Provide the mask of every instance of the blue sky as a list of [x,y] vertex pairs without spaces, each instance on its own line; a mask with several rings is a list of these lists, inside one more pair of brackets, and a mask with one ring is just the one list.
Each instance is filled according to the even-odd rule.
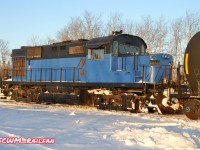
[[64,27],[69,21],[73,17],[82,16],[85,11],[86,10],[95,14],[100,14],[106,18],[112,13],[118,12],[122,14],[123,18],[138,21],[140,20],[142,16],[151,16],[152,19],[156,19],[162,15],[167,19],[172,20],[181,17],[185,16],[186,11],[195,12],[200,13],[200,0],[142,0],[140,1],[132,0],[70,0],[19,0],[0,0],[0,39],[8,40],[11,48],[18,48],[23,45],[27,45],[28,40],[31,36],[36,35],[43,39],[44,39],[48,36],[55,37],[57,31]]

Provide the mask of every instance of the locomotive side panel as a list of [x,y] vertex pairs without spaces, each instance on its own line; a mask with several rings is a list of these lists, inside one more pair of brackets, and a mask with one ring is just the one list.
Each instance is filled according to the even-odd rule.
[[13,65],[14,69],[13,74],[13,81],[55,81],[70,82],[75,80],[77,81],[90,83],[133,83],[137,82],[160,83],[163,78],[167,78],[169,81],[170,63],[173,61],[172,56],[165,54],[158,54],[150,55],[146,53],[146,44],[141,38],[130,35],[122,34],[116,36],[110,37],[96,38],[89,41],[69,43],[54,44],[50,46],[24,47],[19,50],[13,50]]
[[[21,85],[13,88],[13,98],[17,98],[17,97],[29,99],[32,101],[37,101],[40,97],[48,99],[48,96],[63,98],[63,101],[68,101],[64,95],[72,93],[69,97],[72,98],[77,98],[79,94],[82,104],[93,104],[97,101],[103,105],[110,107],[110,105],[115,106],[116,109],[124,109],[133,102],[138,104],[140,102],[144,108],[145,104],[145,98],[149,99],[150,96],[162,82],[165,77],[168,82],[170,78],[170,64],[173,60],[171,55],[163,54],[153,54],[149,55],[146,51],[147,47],[145,42],[139,37],[126,34],[120,34],[104,37],[96,38],[89,40],[67,41],[51,45],[47,45],[34,47],[23,47],[18,50],[14,50],[12,55],[13,59],[12,81],[5,81],[4,84],[15,85]],[[47,89],[50,93],[44,93]]]

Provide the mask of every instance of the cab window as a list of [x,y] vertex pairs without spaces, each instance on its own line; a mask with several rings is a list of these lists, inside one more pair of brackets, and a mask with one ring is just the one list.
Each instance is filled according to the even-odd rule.
[[117,55],[118,53],[118,43],[119,42],[115,41],[113,43],[113,55]]
[[124,44],[120,44],[119,46],[119,50],[120,54],[132,54],[130,55],[137,54],[138,55],[139,54],[139,50],[138,47],[134,46],[132,46]]
[[146,51],[145,52],[145,48],[143,44],[141,47],[141,54],[144,55],[145,55]]
[[88,59],[97,60],[103,60],[104,58],[104,49],[98,48],[100,49],[88,49]]
[[120,53],[123,54],[129,53],[129,46],[127,45],[120,44],[119,49]]
[[130,46],[130,53],[133,54],[139,54],[138,47],[132,46]]

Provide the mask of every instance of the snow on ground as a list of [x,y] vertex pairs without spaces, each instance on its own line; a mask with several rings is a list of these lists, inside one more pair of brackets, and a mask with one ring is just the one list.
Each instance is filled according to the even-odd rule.
[[104,149],[115,150],[137,150],[166,149],[170,150],[177,149],[181,150],[184,149],[200,149],[200,121],[192,121],[188,119],[183,115],[167,116],[151,114],[136,114],[125,112],[105,111],[94,108],[69,106],[31,104],[11,102],[4,102],[1,99],[0,106],[0,137],[21,137],[25,139],[29,137],[35,138],[39,137],[48,138],[55,138],[56,142],[53,144],[0,144],[0,149],[16,149],[20,150],[24,149],[37,150],[49,150],[53,149],[60,150],[68,149],[79,150],[86,150],[91,149],[100,150]]

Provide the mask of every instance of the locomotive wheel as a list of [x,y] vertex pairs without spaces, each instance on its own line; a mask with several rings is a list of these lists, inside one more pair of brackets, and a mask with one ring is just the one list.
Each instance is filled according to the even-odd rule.
[[17,90],[13,90],[12,92],[11,99],[16,100],[14,101],[19,102],[20,100],[18,98],[18,91]]
[[93,106],[93,101],[92,97],[88,92],[88,91],[84,89],[80,91],[80,100],[83,105]]
[[184,113],[189,119],[196,120],[200,118],[200,108],[199,110],[200,106],[200,102],[199,100],[195,100],[196,99],[192,100],[187,100],[189,101],[185,103],[184,106],[183,111]]

